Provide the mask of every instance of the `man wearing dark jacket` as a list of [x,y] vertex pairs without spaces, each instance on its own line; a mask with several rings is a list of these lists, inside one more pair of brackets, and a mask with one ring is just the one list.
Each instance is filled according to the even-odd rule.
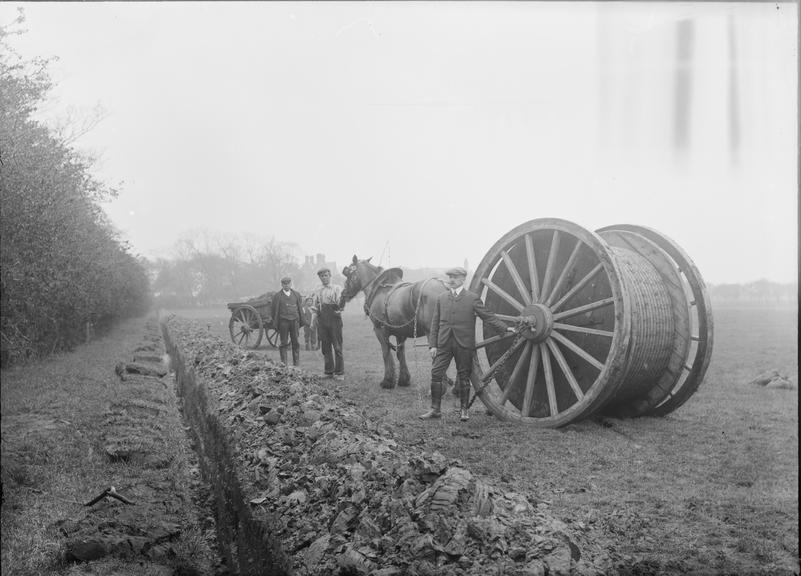
[[273,296],[272,303],[272,314],[273,322],[279,332],[280,340],[279,350],[281,362],[287,363],[287,351],[291,340],[293,365],[298,367],[300,352],[299,327],[303,325],[303,299],[300,293],[291,288],[291,278],[285,277],[281,279],[282,289]]
[[468,409],[470,389],[470,377],[472,370],[475,341],[475,320],[477,316],[499,332],[515,331],[506,325],[485,307],[478,295],[463,287],[467,274],[464,268],[458,267],[447,271],[449,291],[443,293],[438,297],[436,302],[429,335],[429,345],[433,363],[431,374],[431,409],[419,417],[423,420],[441,418],[442,381],[452,359],[455,359],[457,371],[457,383],[460,399],[460,418],[463,422],[469,419]]

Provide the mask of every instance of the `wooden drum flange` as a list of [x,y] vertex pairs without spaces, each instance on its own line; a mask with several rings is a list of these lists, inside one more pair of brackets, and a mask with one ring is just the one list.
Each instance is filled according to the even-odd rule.
[[[499,418],[555,428],[595,414],[623,417],[667,414],[688,399],[701,383],[712,352],[712,315],[703,281],[687,255],[664,235],[649,229],[630,225],[611,226],[594,233],[561,219],[537,219],[522,224],[503,236],[488,252],[474,273],[470,288],[481,295],[487,307],[508,323],[521,327],[519,338],[498,340],[489,328],[484,328],[483,367],[481,355],[477,356],[472,381],[486,407]],[[485,369],[493,376],[498,389],[486,387]]]

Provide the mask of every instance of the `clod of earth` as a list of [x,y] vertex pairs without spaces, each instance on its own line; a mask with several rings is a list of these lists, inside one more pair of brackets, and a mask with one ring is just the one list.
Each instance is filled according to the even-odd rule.
[[787,375],[780,373],[777,369],[773,369],[764,372],[757,376],[749,382],[749,384],[768,388],[787,389],[796,389],[797,385],[789,379]]
[[155,363],[162,363],[163,360],[162,355],[155,352],[136,352],[133,359],[135,363],[146,363],[150,362]]

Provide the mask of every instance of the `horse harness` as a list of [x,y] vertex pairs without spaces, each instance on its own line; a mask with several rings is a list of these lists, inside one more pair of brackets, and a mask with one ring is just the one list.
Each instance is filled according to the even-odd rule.
[[[390,299],[396,290],[403,287],[415,285],[409,282],[402,282],[394,284],[381,284],[374,289],[365,301],[364,308],[366,314],[376,325],[392,329],[399,329],[404,328],[413,323],[413,339],[418,338],[418,314],[426,284],[433,280],[438,280],[440,279],[430,278],[423,281],[420,288],[416,303],[414,300],[414,293],[413,288],[410,292],[410,302],[414,309],[414,311],[412,319],[402,324],[395,325],[388,323],[389,311],[388,307]],[[380,319],[371,312],[371,305],[380,288],[390,288],[389,292],[386,296],[384,303],[384,319]],[[388,342],[389,345],[393,350],[397,348]]]

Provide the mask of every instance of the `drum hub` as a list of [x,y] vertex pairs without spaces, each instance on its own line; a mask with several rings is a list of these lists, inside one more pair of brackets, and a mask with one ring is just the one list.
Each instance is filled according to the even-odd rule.
[[521,334],[526,338],[535,343],[539,343],[545,341],[550,334],[553,328],[553,317],[549,308],[543,304],[535,303],[526,306],[521,313],[521,323],[523,324]]

